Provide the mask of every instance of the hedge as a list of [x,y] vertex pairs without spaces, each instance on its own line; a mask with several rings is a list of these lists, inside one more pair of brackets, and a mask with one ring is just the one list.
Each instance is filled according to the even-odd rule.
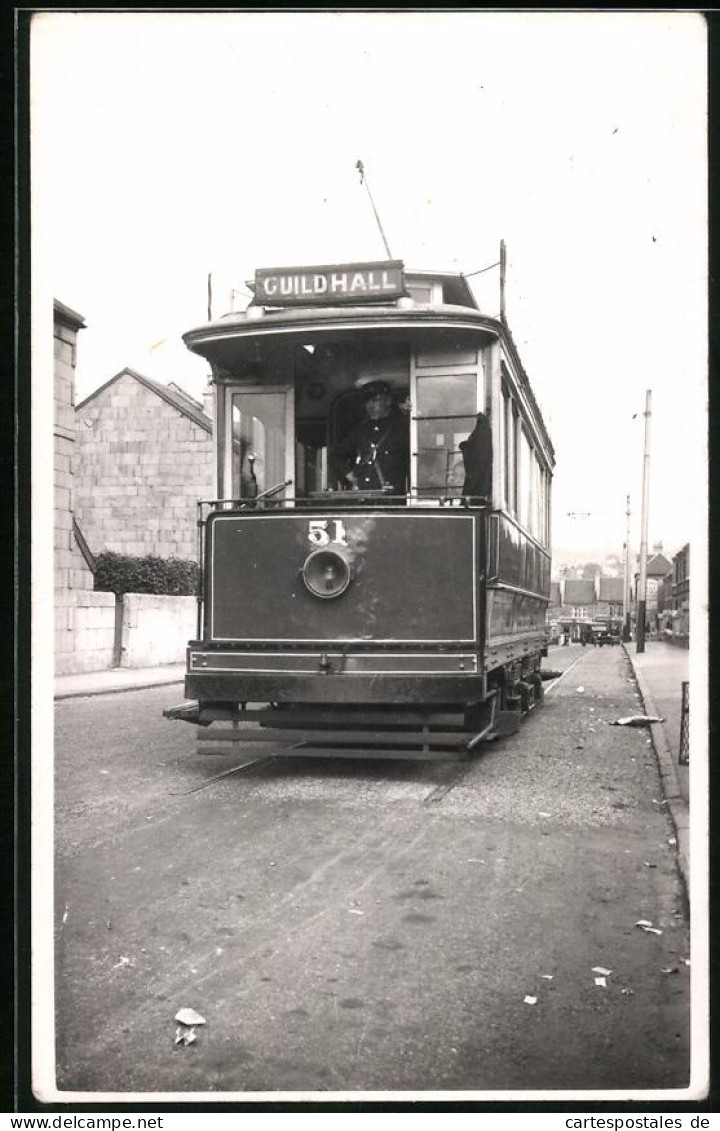
[[196,562],[172,558],[167,559],[151,556],[135,557],[107,551],[96,556],[94,583],[94,590],[114,592],[115,594],[138,593],[172,595],[196,595],[199,578],[199,568]]

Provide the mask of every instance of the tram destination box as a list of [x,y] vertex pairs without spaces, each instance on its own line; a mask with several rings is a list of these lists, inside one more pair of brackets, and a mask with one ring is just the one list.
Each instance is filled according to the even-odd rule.
[[402,261],[379,261],[379,262],[298,267],[284,267],[256,270],[254,303],[267,306],[354,305],[394,301],[407,295],[404,279],[404,265]]

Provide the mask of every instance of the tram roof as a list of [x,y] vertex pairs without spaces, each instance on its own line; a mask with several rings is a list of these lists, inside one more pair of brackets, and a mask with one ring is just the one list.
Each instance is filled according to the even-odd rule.
[[495,318],[480,312],[466,277],[458,272],[405,270],[405,283],[410,287],[429,282],[442,284],[443,298],[451,301],[419,303],[406,296],[387,303],[375,302],[360,304],[326,305],[316,302],[311,304],[277,307],[258,304],[254,298],[245,311],[229,313],[186,332],[182,337],[188,349],[210,360],[218,360],[219,353],[229,353],[235,344],[276,336],[371,330],[377,331],[438,329],[463,330],[501,339],[519,375],[520,382],[549,454],[554,461],[554,450],[541,413],[511,333],[504,318]]

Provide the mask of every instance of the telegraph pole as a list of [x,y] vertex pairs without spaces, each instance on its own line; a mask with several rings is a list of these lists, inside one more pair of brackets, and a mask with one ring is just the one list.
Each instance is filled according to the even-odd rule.
[[644,449],[640,559],[637,610],[636,652],[642,654],[645,650],[645,629],[647,578],[647,559],[649,492],[650,434],[651,404],[651,390],[646,390],[646,396]]
[[628,494],[626,510],[627,524],[625,547],[624,574],[623,609],[623,640],[627,643],[630,639],[630,594],[629,592],[630,582],[630,497]]
[[500,320],[505,323],[505,300],[506,278],[506,267],[507,263],[506,246],[504,240],[500,240],[500,258],[499,262],[500,266]]

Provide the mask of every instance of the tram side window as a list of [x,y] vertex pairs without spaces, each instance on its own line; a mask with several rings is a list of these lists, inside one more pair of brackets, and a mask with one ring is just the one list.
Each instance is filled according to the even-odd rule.
[[502,393],[502,410],[503,414],[502,427],[504,444],[503,493],[506,507],[511,514],[516,514],[517,508],[516,445],[515,441],[517,429],[515,423],[516,413],[507,388],[503,382]]
[[252,498],[282,483],[285,477],[285,393],[259,392],[239,392],[232,396],[232,438],[233,494],[235,498]]
[[518,430],[518,519],[528,532],[545,545],[549,545],[549,478],[534,449],[526,429],[521,424]]
[[533,519],[533,480],[532,469],[533,455],[527,434],[521,425],[518,429],[518,473],[519,477],[518,488],[518,518],[521,524],[532,533],[534,524]]
[[417,376],[417,488],[419,496],[439,494],[460,497],[465,477],[465,470],[460,444],[467,439],[474,427],[477,414],[477,375],[471,374]]

